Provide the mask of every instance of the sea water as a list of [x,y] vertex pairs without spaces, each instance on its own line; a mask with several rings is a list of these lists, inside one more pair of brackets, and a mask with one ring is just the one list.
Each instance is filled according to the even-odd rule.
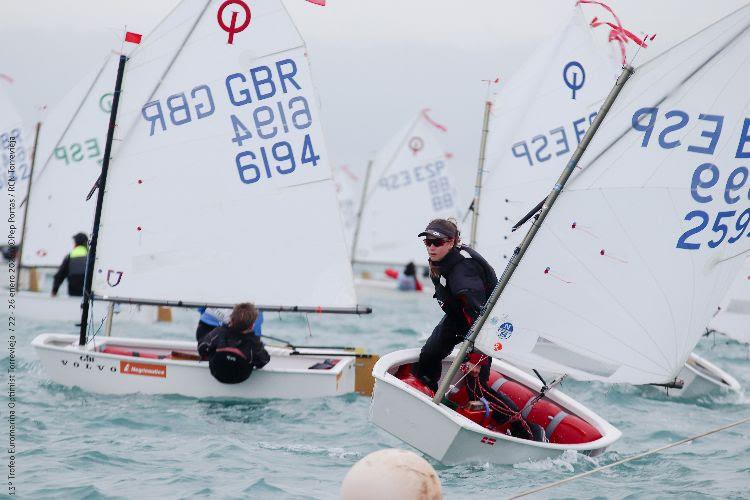
[[[29,343],[42,332],[76,333],[74,324],[35,321],[33,311],[18,311],[17,324],[15,485],[21,498],[182,498],[189,497],[281,499],[337,498],[341,482],[350,467],[369,453],[386,447],[412,448],[368,422],[369,398],[355,395],[309,400],[220,401],[168,396],[103,396],[51,383]],[[570,452],[554,459],[506,466],[487,464],[444,466],[428,458],[438,472],[446,498],[500,498],[579,473],[750,416],[750,399],[744,394],[723,394],[692,400],[679,400],[647,388],[566,381],[562,389],[619,428],[624,436],[603,455],[593,458]],[[661,498],[674,495],[683,498],[750,498],[750,425],[744,425],[583,478],[535,496],[548,498]],[[355,345],[380,354],[403,348],[418,347],[440,317],[438,306],[428,296],[362,289],[359,302],[373,306],[375,313],[369,316],[267,315],[263,333],[301,344]],[[735,376],[744,385],[750,386],[749,348],[720,337],[707,337],[698,345],[697,352]],[[148,325],[117,318],[113,335],[173,339],[192,339],[198,314],[182,311],[170,324]],[[2,354],[2,371],[6,373],[10,362],[6,349]]]

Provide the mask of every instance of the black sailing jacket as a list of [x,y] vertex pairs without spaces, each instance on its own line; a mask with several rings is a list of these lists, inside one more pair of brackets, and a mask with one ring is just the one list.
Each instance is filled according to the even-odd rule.
[[452,249],[438,264],[439,275],[431,277],[436,290],[434,296],[447,316],[459,325],[464,325],[467,330],[478,317],[479,313],[498,281],[495,271],[480,254],[468,246],[461,245]]

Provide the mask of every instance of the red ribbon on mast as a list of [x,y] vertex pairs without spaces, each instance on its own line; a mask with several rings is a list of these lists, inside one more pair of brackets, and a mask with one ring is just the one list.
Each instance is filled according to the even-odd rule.
[[598,5],[611,13],[617,23],[599,21],[597,16],[590,23],[592,29],[604,25],[608,26],[610,30],[608,42],[616,41],[620,47],[621,57],[621,62],[624,67],[627,63],[625,44],[626,45],[630,39],[639,46],[645,48],[647,47],[646,40],[653,40],[656,35],[646,36],[642,39],[623,27],[619,18],[612,9],[605,3],[595,0],[578,0],[576,5],[583,4],[591,4]]

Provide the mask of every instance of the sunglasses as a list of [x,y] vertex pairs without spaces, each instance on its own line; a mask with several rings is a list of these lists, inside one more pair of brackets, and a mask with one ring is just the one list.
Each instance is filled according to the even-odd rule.
[[440,247],[444,245],[450,241],[451,240],[443,239],[424,239],[423,241],[425,245],[425,246],[429,247],[430,246]]

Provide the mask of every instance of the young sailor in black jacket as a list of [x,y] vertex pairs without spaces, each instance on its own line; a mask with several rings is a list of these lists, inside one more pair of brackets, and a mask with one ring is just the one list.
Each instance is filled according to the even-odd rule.
[[[456,345],[464,340],[471,326],[480,314],[481,310],[498,281],[494,270],[479,253],[460,243],[460,234],[455,223],[444,219],[434,219],[419,236],[423,236],[429,257],[430,275],[435,287],[435,297],[445,314],[421,350],[416,374],[432,391],[437,391],[442,369],[442,360],[450,354]],[[511,420],[509,432],[514,436],[546,442],[545,430],[538,425],[528,422],[511,399],[488,386],[491,367],[491,358],[477,351],[470,354],[466,366],[469,371],[466,381],[467,392],[470,400],[484,400],[492,409],[492,419],[500,425]]]
[[[477,317],[497,282],[495,271],[479,253],[460,243],[460,236],[456,223],[443,219],[434,219],[418,237],[423,237],[429,257],[430,276],[435,287],[435,297],[445,314],[434,330],[421,351],[416,375],[430,388],[437,390],[442,368],[442,360],[450,354],[454,347],[463,341],[471,325]],[[479,374],[480,380],[487,381],[490,371],[490,359],[485,357]]]
[[270,357],[259,337],[253,332],[253,327],[258,315],[256,307],[250,303],[242,303],[235,306],[232,311],[227,325],[219,326],[206,335],[198,345],[198,351],[202,360],[208,360],[211,373],[219,382],[231,384],[243,382],[249,378],[254,368],[260,369],[270,361]]

